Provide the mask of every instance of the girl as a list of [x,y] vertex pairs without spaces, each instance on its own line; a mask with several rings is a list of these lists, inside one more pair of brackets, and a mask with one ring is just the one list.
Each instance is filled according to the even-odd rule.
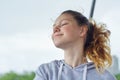
[[[105,25],[96,25],[95,22],[90,22],[85,16],[78,12],[70,10],[68,10],[61,13],[61,14],[56,20],[54,25],[53,26],[53,31],[52,38],[53,42],[57,48],[64,50],[64,59],[62,60],[55,60],[49,63],[44,64],[40,65],[40,66],[36,72],[36,76],[35,76],[34,80],[115,80],[115,77],[109,73],[106,69],[105,71],[106,66],[110,66],[112,62],[111,55],[108,53],[110,53],[110,49],[108,44],[109,40],[110,31],[106,29],[105,30]],[[88,58],[90,61],[92,62],[88,62]]]

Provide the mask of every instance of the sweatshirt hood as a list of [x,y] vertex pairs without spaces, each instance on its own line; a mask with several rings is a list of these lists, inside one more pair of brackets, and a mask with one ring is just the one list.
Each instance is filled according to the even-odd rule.
[[59,66],[58,79],[59,80],[63,80],[61,79],[62,75],[61,77],[62,73],[62,71],[66,70],[70,71],[69,70],[81,71],[83,75],[82,77],[84,78],[81,80],[86,80],[88,70],[95,69],[94,63],[93,62],[89,62],[84,64],[79,65],[76,67],[72,68],[70,65],[66,64],[64,60],[60,60],[58,64],[57,65]]

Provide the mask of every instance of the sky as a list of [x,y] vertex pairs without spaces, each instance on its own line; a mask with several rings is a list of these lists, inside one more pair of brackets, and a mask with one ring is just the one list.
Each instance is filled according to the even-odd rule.
[[[11,71],[19,72],[30,71],[35,71],[38,67],[41,64],[49,62],[53,60],[63,59],[63,51],[55,47],[51,39],[52,30],[52,26],[55,20],[59,15],[62,11],[67,10],[69,9],[78,11],[85,15],[88,19],[90,17],[89,16],[92,0],[42,0],[0,0],[0,73],[3,73]],[[117,56],[120,62],[120,41],[120,36],[119,38],[120,32],[120,21],[119,23],[120,15],[120,9],[119,11],[120,5],[120,1],[118,0],[97,0],[96,3],[95,10],[93,18],[95,19],[97,23],[102,22],[104,22],[107,26],[107,27],[111,32],[110,40],[111,50],[111,54]]]

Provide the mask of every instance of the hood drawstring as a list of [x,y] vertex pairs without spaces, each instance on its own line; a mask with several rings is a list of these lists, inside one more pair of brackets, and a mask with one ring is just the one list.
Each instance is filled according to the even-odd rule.
[[[62,63],[60,66],[58,74],[58,80],[61,80],[62,69],[64,64]],[[83,74],[83,80],[86,80],[87,74],[87,65],[85,65],[83,71],[84,69]]]
[[60,66],[60,68],[58,74],[58,80],[61,80],[62,69],[63,67],[63,62]]
[[83,76],[83,80],[86,80],[87,74],[87,65],[84,66]]

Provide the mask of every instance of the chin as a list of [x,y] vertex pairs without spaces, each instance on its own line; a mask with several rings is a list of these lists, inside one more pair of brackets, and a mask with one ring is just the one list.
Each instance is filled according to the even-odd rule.
[[62,49],[63,45],[59,43],[54,43],[55,47]]
[[58,48],[60,48],[60,44],[56,43],[53,44]]

